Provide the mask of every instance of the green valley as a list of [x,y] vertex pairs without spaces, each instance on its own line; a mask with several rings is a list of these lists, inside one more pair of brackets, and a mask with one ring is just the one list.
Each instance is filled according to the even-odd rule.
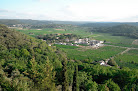
[[7,91],[14,91],[12,90],[21,91],[78,91],[76,89],[83,91],[127,91],[133,89],[137,90],[137,85],[138,78],[137,74],[138,67],[137,69],[138,51],[138,46],[135,38],[124,36],[115,36],[109,33],[103,33],[95,31],[92,31],[90,27],[85,27],[73,25],[62,25],[58,24],[58,26],[53,25],[48,28],[50,26],[42,26],[46,28],[37,29],[37,28],[33,29],[23,28],[17,27],[9,29],[6,25],[0,25],[0,85],[0,89]]

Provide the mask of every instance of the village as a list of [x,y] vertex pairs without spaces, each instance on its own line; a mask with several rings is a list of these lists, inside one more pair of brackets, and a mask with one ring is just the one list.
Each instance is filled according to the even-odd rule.
[[71,43],[69,42],[71,41],[66,39],[65,41],[67,42],[59,42],[54,44],[65,45],[76,46],[83,45],[87,46],[91,46],[95,48],[102,46],[104,46],[103,42],[104,44],[104,41],[94,40],[90,40],[89,38],[86,38],[82,39],[70,40],[73,42]]

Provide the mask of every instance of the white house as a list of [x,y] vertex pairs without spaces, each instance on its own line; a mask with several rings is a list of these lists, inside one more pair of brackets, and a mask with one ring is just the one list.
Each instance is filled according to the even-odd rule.
[[103,61],[99,61],[100,65],[106,65],[106,63],[102,60]]

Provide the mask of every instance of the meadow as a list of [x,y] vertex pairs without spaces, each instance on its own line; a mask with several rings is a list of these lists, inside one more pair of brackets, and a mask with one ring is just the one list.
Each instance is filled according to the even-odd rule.
[[129,51],[128,52],[123,54],[124,55],[119,55],[114,58],[117,63],[119,66],[124,67],[134,68],[138,69],[138,50],[134,49]]

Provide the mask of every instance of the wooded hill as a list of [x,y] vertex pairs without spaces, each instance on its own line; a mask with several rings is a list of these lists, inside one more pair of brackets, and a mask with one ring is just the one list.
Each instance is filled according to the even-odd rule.
[[96,28],[101,27],[111,27],[125,24],[134,26],[138,26],[138,22],[95,22],[91,23],[86,23],[79,26],[86,27],[92,27]]
[[122,24],[124,25],[120,25],[111,27],[104,27],[96,28],[93,30],[92,31],[100,32],[105,33],[110,33],[115,36],[127,36],[133,38],[138,38],[138,27],[136,26],[128,25],[126,24]]
[[[0,25],[0,88],[5,91],[33,91],[40,90],[40,91],[44,90],[48,90],[50,91],[55,89],[55,75],[58,73],[55,73],[55,70],[58,69],[62,69],[63,54],[59,53],[60,51],[59,52],[56,48],[52,48],[50,47],[44,42],[28,36],[13,30],[8,29],[5,25]],[[61,72],[60,71],[59,76]]]

